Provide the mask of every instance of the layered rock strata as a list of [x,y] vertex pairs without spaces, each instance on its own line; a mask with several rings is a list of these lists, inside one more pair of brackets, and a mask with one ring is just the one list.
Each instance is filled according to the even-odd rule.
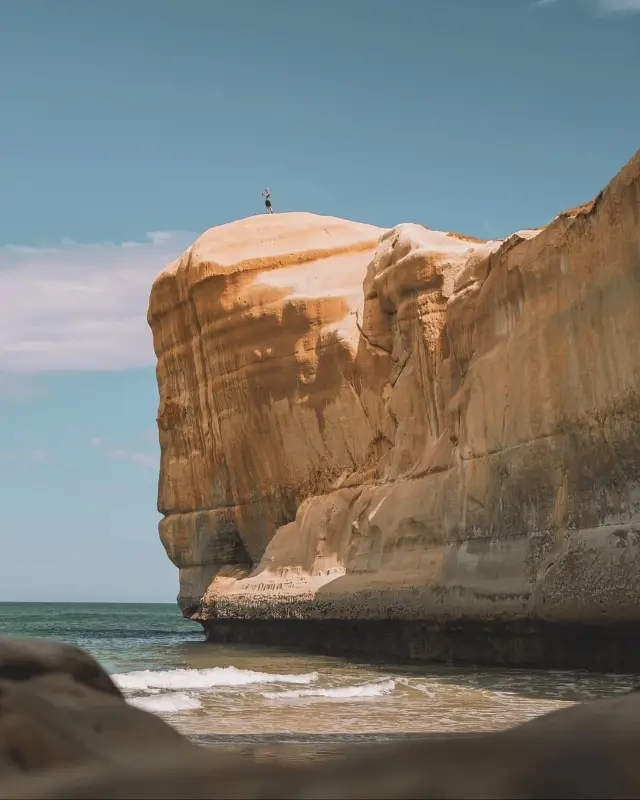
[[159,497],[161,539],[180,572],[182,611],[202,621],[211,638],[258,640],[401,656],[620,668],[640,665],[635,645],[640,613],[640,152],[593,202],[562,214],[544,229],[520,232],[503,241],[484,242],[407,223],[388,231],[310,214],[266,215],[211,229],[156,279],[148,311],[158,358],[159,424],[162,455]]

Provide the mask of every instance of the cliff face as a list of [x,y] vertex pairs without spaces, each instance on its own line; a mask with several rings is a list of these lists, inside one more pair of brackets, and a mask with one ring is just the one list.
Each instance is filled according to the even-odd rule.
[[[395,650],[405,655],[447,655],[451,647],[425,648],[396,626],[390,644],[380,644],[380,629],[366,624],[381,620],[432,625],[431,631],[474,623],[492,625],[562,623],[612,626],[640,621],[640,152],[592,203],[559,216],[546,229],[520,232],[503,242],[485,243],[408,224],[388,231],[310,215],[272,215],[212,229],[155,281],[149,315],[158,356],[162,461],[160,483],[161,537],[180,573],[182,609],[202,619],[211,636],[264,635],[258,621],[271,621],[269,639],[287,638],[277,620],[317,620],[329,642],[328,619],[368,649]],[[545,660],[539,645],[523,646],[521,629],[515,650],[494,649],[495,660]]]
[[336,477],[366,461],[373,432],[356,390],[360,380],[354,360],[363,305],[362,282],[382,230],[370,226],[302,213],[281,215],[263,215],[212,229],[201,236],[180,260],[168,266],[154,282],[148,316],[154,334],[160,402],[158,420],[162,456],[159,489],[159,509],[165,516],[159,531],[167,552],[180,571],[180,601],[184,609],[199,605],[214,576],[232,574],[259,561],[278,526],[293,521],[298,506],[306,497],[328,491]]

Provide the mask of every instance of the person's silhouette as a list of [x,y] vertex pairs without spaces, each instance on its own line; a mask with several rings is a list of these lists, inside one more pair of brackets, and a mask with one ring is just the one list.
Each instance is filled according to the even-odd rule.
[[265,199],[265,207],[267,213],[273,213],[272,203],[270,198],[272,194],[268,188],[261,194]]

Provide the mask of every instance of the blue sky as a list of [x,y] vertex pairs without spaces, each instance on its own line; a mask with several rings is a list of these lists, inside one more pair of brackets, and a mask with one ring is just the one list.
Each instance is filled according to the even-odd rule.
[[145,319],[148,290],[155,273],[205,228],[261,211],[261,190],[270,185],[276,210],[309,210],[387,226],[406,220],[491,238],[546,222],[560,210],[592,198],[640,145],[640,105],[635,101],[640,64],[640,0],[334,0],[236,0],[232,3],[170,0],[4,0],[0,28],[0,500],[0,600],[173,600],[178,579],[157,538],[156,486],[158,451],[155,433],[156,395],[153,353]]

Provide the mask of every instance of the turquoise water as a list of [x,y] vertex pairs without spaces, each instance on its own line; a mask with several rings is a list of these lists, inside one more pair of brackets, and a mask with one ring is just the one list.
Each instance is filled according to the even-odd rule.
[[51,638],[70,643],[89,651],[110,672],[118,673],[139,669],[165,668],[169,664],[182,665],[186,657],[182,649],[190,643],[202,642],[204,637],[200,625],[184,620],[176,604],[23,603],[0,603],[0,636],[34,636]]
[[0,635],[49,637],[74,644],[90,652],[111,673],[130,703],[160,716],[186,734],[206,742],[253,738],[256,742],[319,741],[433,733],[461,733],[504,728],[575,702],[626,690],[638,683],[638,676],[551,671],[512,670],[448,665],[397,665],[369,663],[268,648],[212,644],[205,642],[200,625],[184,620],[175,604],[84,604],[0,603]]

